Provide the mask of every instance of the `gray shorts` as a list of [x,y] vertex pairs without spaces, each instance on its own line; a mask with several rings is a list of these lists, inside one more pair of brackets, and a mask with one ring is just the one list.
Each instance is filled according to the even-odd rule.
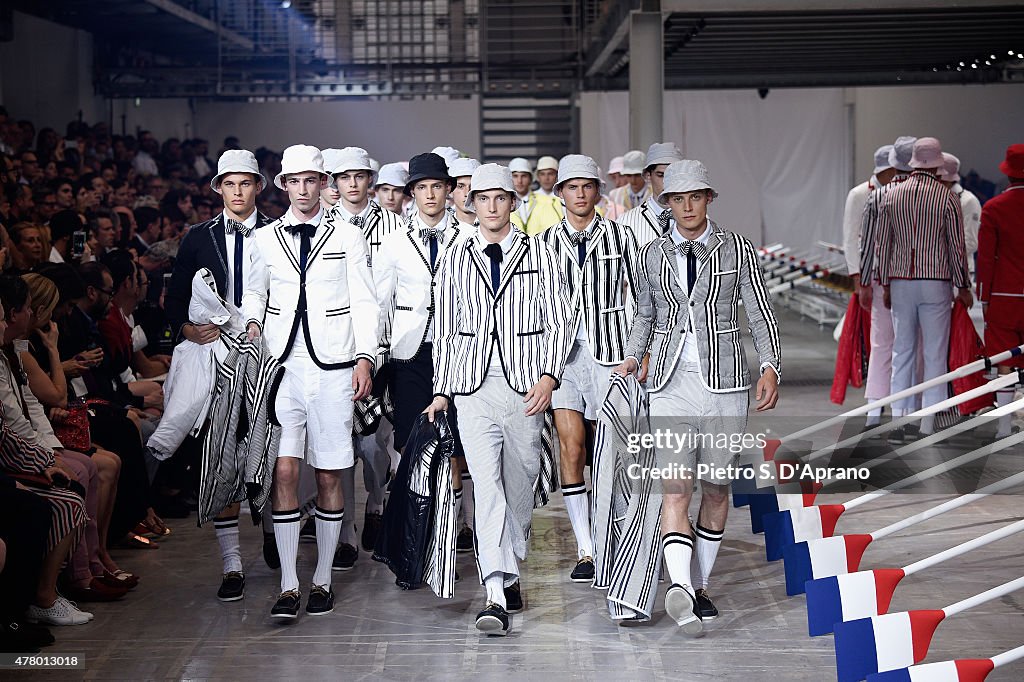
[[[655,443],[658,468],[674,465],[696,472],[698,463],[717,468],[724,468],[734,465],[742,447],[730,445],[739,441],[746,428],[749,399],[748,392],[712,393],[703,386],[698,364],[679,364],[663,389],[649,394],[652,433],[666,430],[669,434]],[[729,484],[729,478],[703,474],[693,477],[720,485]]]
[[587,343],[576,340],[571,348],[559,387],[553,392],[551,404],[553,409],[569,409],[582,413],[587,420],[597,420],[600,409],[609,389],[609,381],[613,367],[600,365],[594,358]]

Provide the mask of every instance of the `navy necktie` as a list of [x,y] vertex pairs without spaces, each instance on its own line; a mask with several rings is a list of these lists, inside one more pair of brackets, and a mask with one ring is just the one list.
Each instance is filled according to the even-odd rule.
[[430,260],[430,265],[432,272],[435,268],[437,255],[438,253],[438,240],[443,234],[443,230],[435,227],[419,228],[419,237],[424,241],[424,244],[429,244]]
[[435,268],[438,251],[438,244],[436,236],[431,236],[429,240],[430,254],[430,258],[431,270],[433,271]]
[[299,268],[304,280],[304,275],[306,268],[311,247],[311,239],[317,230],[317,226],[312,224],[297,224],[299,225],[286,226],[284,229],[292,235],[298,234],[300,237],[300,257]]
[[241,307],[242,302],[243,280],[243,242],[244,238],[242,232],[235,229],[234,234],[233,281],[233,290],[234,306]]
[[569,240],[577,246],[579,268],[583,268],[586,256],[586,242],[588,238],[588,233],[584,230],[580,230],[569,234]]
[[691,295],[697,276],[697,259],[693,249],[689,249],[686,256],[687,262],[687,293]]
[[499,244],[492,243],[486,246],[483,252],[491,259],[491,275],[493,292],[497,294],[500,282],[500,269],[499,265],[503,259],[503,253]]

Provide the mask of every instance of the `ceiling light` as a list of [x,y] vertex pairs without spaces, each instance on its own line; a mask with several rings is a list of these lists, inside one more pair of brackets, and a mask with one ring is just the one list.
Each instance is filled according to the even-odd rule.
[[1014,53],[1011,49],[1009,52],[1008,50],[1008,55],[1012,56]]
[[992,54],[990,57],[990,59],[995,60],[997,58],[995,54]]
[[975,63],[971,65],[972,68],[977,69],[978,67],[979,66]]
[[960,63],[959,61],[959,66],[961,67],[965,66],[965,64],[962,60]]
[[291,0],[282,0],[281,5],[282,9],[286,9],[290,8],[292,3]]

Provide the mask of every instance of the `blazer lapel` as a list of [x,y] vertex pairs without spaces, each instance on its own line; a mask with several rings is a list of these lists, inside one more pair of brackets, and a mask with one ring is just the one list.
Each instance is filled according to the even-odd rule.
[[227,249],[225,232],[223,228],[224,217],[222,215],[212,221],[209,228],[211,239],[213,240],[217,257],[217,261],[223,273],[223,277],[222,281],[226,283],[229,276],[226,258]]
[[315,236],[315,240],[311,246],[310,253],[308,257],[306,268],[307,272],[315,259],[323,249],[326,243],[335,230],[335,214],[333,212],[325,215],[318,228]]
[[285,231],[283,221],[279,221],[273,228],[278,242],[291,265],[298,272],[300,272],[298,256],[294,249],[293,240],[291,235]]
[[503,262],[501,266],[501,271],[498,290],[495,297],[496,298],[500,297],[518,266],[524,258],[529,250],[529,246],[527,242],[528,238],[524,233],[517,231],[516,240]]
[[410,222],[406,235],[412,245],[415,252],[426,269],[430,272],[430,265],[421,247],[423,242],[419,240],[417,232]]
[[661,228],[656,216],[653,215],[646,200],[641,206],[641,214],[643,218],[649,225],[654,233],[660,236],[665,236],[662,232]]
[[710,263],[712,259],[711,257],[724,243],[721,231],[718,226],[709,220],[709,228],[711,231],[708,241],[708,259],[701,261],[698,265],[698,279],[704,270],[706,265]]
[[485,262],[484,254],[477,248],[474,238],[469,238],[462,243],[462,248],[466,248],[470,253],[470,259],[475,267],[480,278],[484,288],[492,299],[495,298],[490,276],[490,266],[489,261]]

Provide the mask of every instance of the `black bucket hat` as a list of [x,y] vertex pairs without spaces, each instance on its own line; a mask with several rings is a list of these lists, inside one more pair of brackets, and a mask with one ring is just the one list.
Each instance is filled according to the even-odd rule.
[[441,180],[447,183],[449,190],[454,189],[454,181],[449,175],[446,160],[439,155],[434,153],[423,153],[412,157],[409,162],[409,178],[404,189],[405,196],[412,196],[412,187],[418,182],[425,179]]

